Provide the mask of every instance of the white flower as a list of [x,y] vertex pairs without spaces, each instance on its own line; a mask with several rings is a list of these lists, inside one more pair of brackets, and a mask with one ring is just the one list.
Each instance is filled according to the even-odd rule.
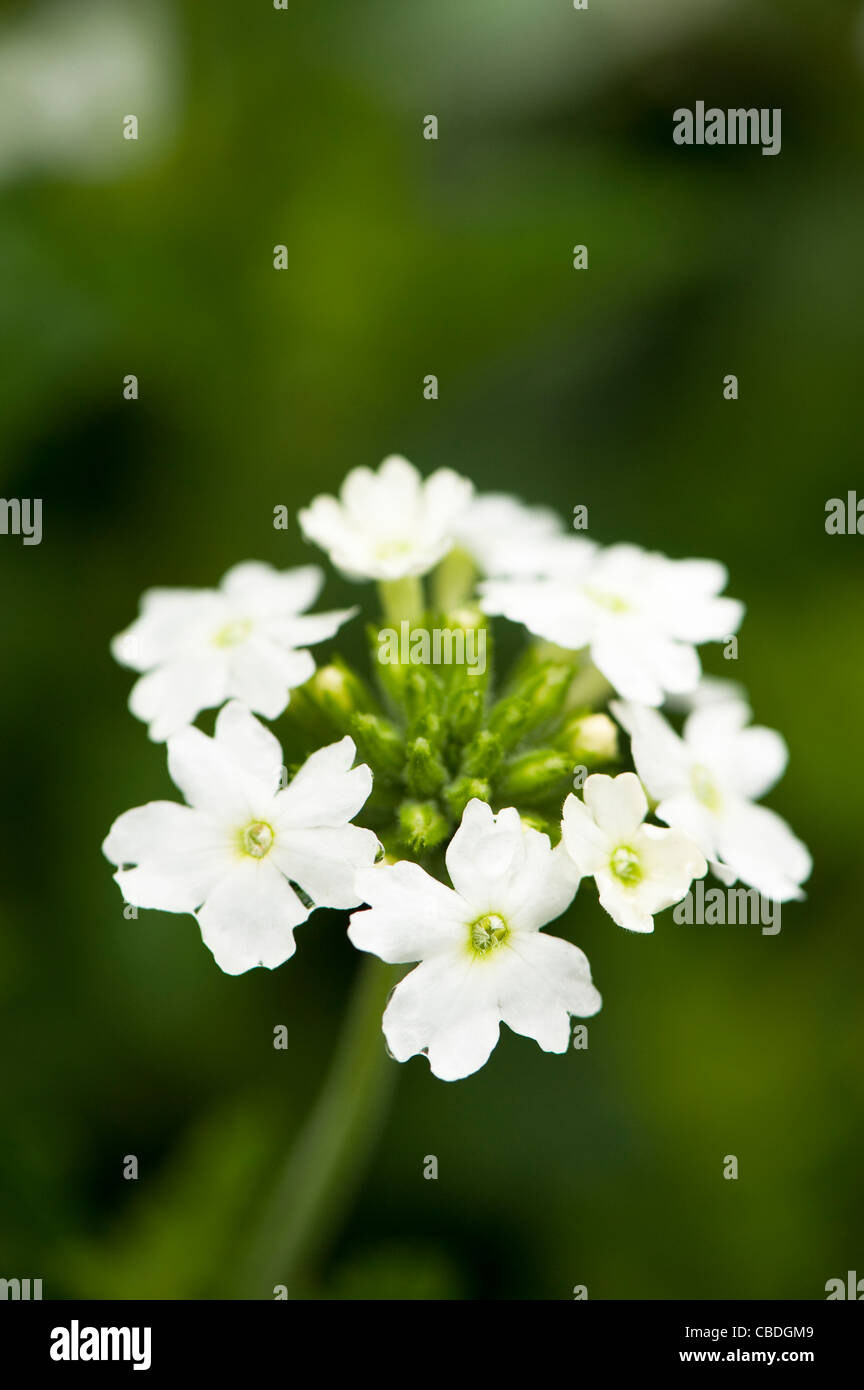
[[738,878],[775,902],[803,898],[800,886],[811,873],[812,861],[806,846],[796,838],[784,820],[769,809],[752,804],[781,778],[788,760],[787,746],[778,732],[759,726],[746,727],[752,715],[748,706],[740,700],[706,704],[689,715],[681,738],[657,711],[614,701],[611,711],[631,736],[634,762],[644,784],[658,804],[657,817],[689,834],[711,861],[715,873],[728,884]]
[[558,543],[564,538],[562,522],[557,513],[547,507],[529,506],[513,495],[501,493],[487,493],[477,495],[457,522],[455,529],[455,544],[471,556],[482,573],[496,576],[532,572],[532,556],[543,553],[549,543]]
[[726,678],[703,675],[698,684],[692,691],[671,697],[665,702],[668,708],[676,712],[689,713],[699,708],[719,703],[726,703],[731,701],[746,702],[747,697],[745,687],[740,683]]
[[598,549],[573,537],[578,547],[568,546],[566,567],[552,547],[547,572],[534,579],[497,579],[480,585],[484,611],[524,623],[533,634],[568,649],[589,648],[594,665],[623,696],[652,706],[661,703],[666,692],[684,693],[698,685],[701,667],[694,643],[725,638],[737,629],[744,611],[741,603],[718,595],[728,579],[724,566],[712,561],[695,559],[677,561],[624,544]]
[[645,793],[636,774],[626,772],[615,777],[599,774],[588,777],[584,786],[584,803],[571,793],[563,804],[562,841],[580,875],[595,877],[601,904],[617,924],[632,931],[653,932],[653,915],[683,899],[693,878],[703,876],[708,869],[704,858],[692,841],[680,832],[642,823],[648,809]]
[[385,459],[376,473],[362,466],[351,471],[343,482],[339,498],[321,494],[298,516],[305,537],[327,551],[333,564],[351,579],[388,581],[427,574],[452,547],[455,528],[473,496],[473,485],[450,469],[440,469],[424,481],[417,469],[402,457],[392,456]]
[[102,847],[107,858],[119,868],[115,877],[126,901],[139,907],[197,915],[203,939],[223,971],[236,975],[258,965],[274,968],[295,954],[294,930],[311,912],[291,885],[296,883],[314,907],[354,907],[360,900],[353,887],[357,868],[373,864],[379,843],[372,832],[348,823],[365,803],[373,782],[368,766],[351,767],[356,750],[350,737],[312,753],[286,788],[279,790],[283,756],[278,740],[237,701],[220,710],[213,739],[189,726],[167,740],[169,772],[190,805],[154,801],[118,817]]
[[112,653],[120,663],[145,674],[135,684],[129,698],[130,711],[149,725],[149,737],[160,742],[193,721],[200,712],[235,697],[266,718],[275,718],[288,706],[290,689],[305,683],[315,671],[315,661],[305,647],[331,637],[355,610],[308,614],[303,612],[316,598],[324,581],[322,571],[314,565],[279,571],[264,563],[248,562],[236,565],[225,574],[218,590],[156,588],[143,594],[139,619],[112,641]]
[[383,1028],[391,1052],[399,1062],[424,1052],[435,1075],[447,1081],[462,1078],[481,1068],[496,1045],[501,1021],[521,1035],[534,1038],[545,1051],[564,1053],[568,1045],[570,1015],[590,1016],[602,1006],[583,952],[564,940],[540,934],[541,927],[561,914],[573,898],[578,880],[560,849],[552,850],[548,836],[523,825],[513,807],[494,815],[484,802],[472,799],[445,854],[452,890],[409,861],[358,872],[357,890],[371,908],[352,915],[349,934],[354,945],[391,963],[422,962],[397,985],[384,1014]]

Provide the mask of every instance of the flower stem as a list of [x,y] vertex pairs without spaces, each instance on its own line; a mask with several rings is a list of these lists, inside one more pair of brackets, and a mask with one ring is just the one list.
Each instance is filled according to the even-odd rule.
[[477,568],[471,556],[467,552],[455,547],[439,564],[433,575],[432,586],[435,606],[444,613],[456,609],[470,601],[477,576]]
[[299,1297],[313,1275],[315,1267],[363,1175],[383,1120],[398,1068],[387,1056],[381,1029],[381,1018],[387,997],[401,971],[369,955],[360,966],[344,1027],[324,1086],[307,1121],[260,1212],[238,1272],[233,1297],[272,1299],[275,1286],[285,1285],[289,1298]]
[[378,588],[384,616],[389,623],[397,624],[405,618],[410,622],[416,622],[423,614],[425,606],[422,579],[418,576],[407,576],[401,579],[380,582]]

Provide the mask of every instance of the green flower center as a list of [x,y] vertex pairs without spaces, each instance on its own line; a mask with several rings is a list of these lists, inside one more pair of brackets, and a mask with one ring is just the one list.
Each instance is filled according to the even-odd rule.
[[414,544],[410,539],[394,537],[378,539],[374,548],[376,558],[381,560],[398,559],[412,550]]
[[691,783],[694,794],[699,802],[712,812],[717,812],[721,809],[722,799],[716,783],[707,768],[698,764],[693,766],[691,773]]
[[470,944],[475,953],[484,956],[488,954],[501,946],[510,934],[510,929],[504,918],[494,912],[478,918],[470,927]]
[[246,826],[241,833],[241,841],[243,852],[251,857],[259,859],[265,857],[272,847],[275,837],[273,829],[268,823],[261,821],[255,821]]
[[213,644],[219,647],[229,647],[237,645],[246,639],[251,631],[253,625],[250,619],[238,619],[230,621],[217,631],[213,638]]
[[619,595],[606,591],[587,586],[584,590],[585,594],[593,603],[609,612],[620,614],[632,611],[632,604]]
[[631,848],[627,846],[619,846],[614,851],[610,860],[610,867],[613,874],[624,884],[629,886],[634,885],[642,879],[642,869],[638,854]]

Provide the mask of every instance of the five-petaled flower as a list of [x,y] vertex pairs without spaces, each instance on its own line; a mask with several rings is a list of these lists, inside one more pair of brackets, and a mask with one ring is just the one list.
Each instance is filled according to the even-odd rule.
[[490,579],[480,586],[482,607],[489,615],[501,615],[524,624],[535,635],[571,650],[589,649],[593,664],[623,697],[649,705],[660,705],[666,693],[691,692],[699,682],[701,667],[695,644],[724,638],[736,632],[744,612],[741,603],[719,595],[727,580],[726,569],[718,562],[696,559],[675,561],[624,543],[601,549],[577,537],[549,546],[536,549],[536,566],[547,566],[534,577]]
[[212,739],[196,728],[185,728],[167,741],[170,774],[189,804],[155,801],[122,814],[114,823],[102,847],[108,859],[119,868],[115,878],[128,904],[196,915],[204,941],[225,973],[238,974],[259,965],[274,969],[295,954],[294,929],[307,919],[314,907],[351,908],[361,901],[354,888],[355,871],[374,862],[379,845],[375,833],[349,823],[367,801],[373,778],[367,765],[352,766],[356,750],[350,737],[312,753],[286,787],[280,789],[283,756],[279,742],[240,702],[230,702],[220,711]]
[[266,718],[275,718],[286,709],[292,689],[306,682],[315,671],[315,661],[306,647],[332,637],[355,609],[311,614],[304,612],[317,598],[323,583],[323,572],[314,565],[279,571],[264,563],[244,562],[227,571],[218,589],[153,588],[142,595],[140,616],[112,641],[112,653],[120,663],[143,673],[129,695],[131,712],[149,725],[149,737],[160,742],[193,722],[199,713],[235,697]]
[[588,961],[580,949],[562,939],[542,934],[540,929],[561,914],[575,895],[576,879],[560,848],[553,850],[547,835],[524,825],[513,807],[494,815],[487,803],[470,800],[445,855],[452,888],[431,877],[419,865],[405,861],[358,872],[357,891],[370,908],[352,914],[349,935],[355,946],[394,963],[421,962],[395,988],[383,1018],[384,1033],[393,1056],[401,1062],[418,1053],[426,1053],[433,1073],[446,1081],[462,1078],[481,1068],[496,1045],[502,1021],[515,1032],[535,1039],[544,1051],[562,1053],[568,1046],[570,1015],[591,1016],[599,1010],[602,1001],[592,982]]
[[601,904],[617,924],[632,931],[653,932],[653,915],[683,899],[693,878],[701,877],[707,872],[706,860],[690,839],[681,832],[643,823],[649,806],[638,777],[627,771],[614,778],[600,773],[586,778],[583,802],[572,793],[564,803],[562,822],[562,842],[580,875],[595,877]]
[[389,581],[425,574],[433,568],[453,546],[455,530],[473,496],[473,484],[450,469],[441,468],[424,480],[416,468],[401,456],[389,456],[376,472],[364,467],[353,469],[346,477],[338,498],[322,494],[298,514],[303,535],[326,551],[334,565],[351,579]]
[[688,834],[712,862],[712,871],[729,884],[739,879],[775,902],[803,898],[801,885],[809,876],[813,863],[806,847],[777,813],[752,803],[771,789],[783,774],[789,757],[785,741],[774,729],[748,725],[752,714],[746,703],[736,698],[709,703],[691,712],[680,737],[658,711],[615,701],[611,710],[631,736],[633,757],[639,776],[656,802],[658,818]]

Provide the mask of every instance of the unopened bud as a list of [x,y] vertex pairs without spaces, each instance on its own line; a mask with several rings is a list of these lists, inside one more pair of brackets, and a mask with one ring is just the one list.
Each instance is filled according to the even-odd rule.
[[576,760],[590,765],[613,761],[618,757],[618,733],[616,725],[606,714],[597,713],[583,716],[569,721],[564,730],[562,740],[568,751]]
[[484,706],[484,690],[475,683],[462,686],[448,697],[445,713],[449,735],[458,744],[465,744],[471,740],[482,722]]
[[481,730],[466,750],[463,759],[463,772],[471,777],[492,778],[501,763],[504,751],[500,738],[489,730]]
[[361,681],[347,665],[337,658],[329,664],[318,668],[307,684],[306,689],[310,699],[338,728],[347,731],[352,716],[359,710],[369,710],[372,702]]
[[401,836],[408,847],[415,853],[421,853],[434,848],[448,836],[450,827],[446,819],[434,802],[412,802],[402,802],[398,814]]
[[441,788],[447,779],[447,769],[435,754],[428,739],[419,736],[408,744],[405,777],[408,788],[415,796],[422,797],[433,795]]
[[448,786],[444,794],[448,806],[455,820],[461,820],[463,812],[468,802],[475,798],[488,803],[491,799],[491,787],[488,781],[478,778],[462,777],[457,779]]
[[400,773],[405,763],[406,751],[403,741],[395,727],[382,717],[367,713],[357,713],[349,720],[349,731],[354,739],[360,759],[370,765],[374,773],[392,777]]
[[567,755],[554,749],[541,749],[528,752],[512,760],[504,769],[498,785],[501,796],[508,801],[517,801],[521,798],[536,801],[560,793],[562,797],[569,784],[572,763]]

